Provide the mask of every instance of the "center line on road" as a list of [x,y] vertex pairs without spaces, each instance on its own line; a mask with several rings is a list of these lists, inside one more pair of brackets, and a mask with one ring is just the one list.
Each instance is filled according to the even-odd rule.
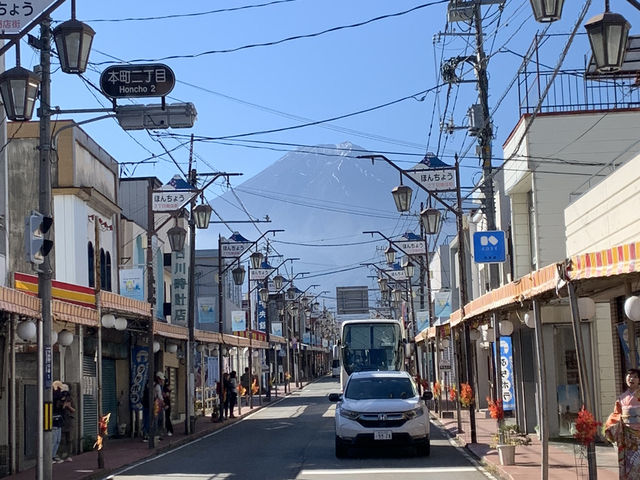
[[390,469],[386,468],[372,469],[332,469],[316,470],[302,470],[298,476],[327,475],[368,475],[380,473],[385,473],[389,474],[396,473],[400,473],[404,474],[411,473],[446,473],[479,472],[475,467],[426,467],[424,468],[408,468]]

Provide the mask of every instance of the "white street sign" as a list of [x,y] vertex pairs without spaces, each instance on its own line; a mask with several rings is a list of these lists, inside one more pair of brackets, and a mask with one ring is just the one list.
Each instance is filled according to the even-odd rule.
[[178,210],[185,206],[198,194],[198,190],[154,190],[152,197],[152,210],[155,212],[165,212]]
[[250,280],[255,281],[259,281],[263,280],[269,276],[275,269],[271,268],[261,268],[257,269],[251,269],[250,272]]
[[394,244],[398,246],[401,249],[407,254],[412,255],[425,255],[426,251],[425,250],[425,242],[422,240],[418,241],[394,241]]
[[421,168],[417,167],[406,171],[409,176],[419,184],[423,186],[426,190],[433,191],[456,191],[456,179],[455,168]]
[[9,2],[0,2],[0,29],[3,34],[17,34],[25,28],[50,6],[54,3],[54,0],[20,0]]
[[385,270],[385,273],[395,280],[402,281],[407,279],[404,270],[400,269],[402,270]]
[[227,258],[231,257],[234,258],[238,258],[252,246],[252,242],[242,242],[230,241],[225,239],[221,243],[222,257]]

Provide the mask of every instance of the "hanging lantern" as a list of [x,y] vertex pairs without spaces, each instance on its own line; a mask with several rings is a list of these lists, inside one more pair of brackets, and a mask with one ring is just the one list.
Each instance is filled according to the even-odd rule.
[[268,303],[269,299],[269,290],[266,288],[260,288],[259,291],[260,301],[264,304]]
[[262,253],[260,252],[255,252],[250,255],[250,257],[251,265],[252,269],[257,269],[261,268],[264,257]]
[[238,266],[238,267],[232,270],[232,274],[233,280],[235,285],[239,286],[243,284],[244,283],[245,273],[245,268],[242,266]]
[[279,291],[280,290],[282,289],[284,278],[283,276],[278,274],[273,278],[274,288]]
[[524,316],[524,321],[527,327],[531,328],[535,328],[535,319],[533,310],[526,312]]
[[62,23],[53,30],[53,34],[58,54],[60,60],[61,70],[66,73],[74,73],[81,74],[86,71],[88,60],[95,31],[88,25],[75,19],[71,19]]
[[172,252],[179,252],[183,250],[186,238],[186,230],[183,228],[176,225],[167,231],[167,234],[170,246]]
[[580,297],[577,302],[578,304],[578,308],[581,320],[590,320],[595,316],[596,312],[595,302],[589,297]]
[[55,345],[57,343],[58,339],[58,332],[54,330],[52,330],[51,333],[50,343],[51,345]]
[[34,322],[30,320],[25,320],[27,321],[20,322],[17,326],[16,334],[24,341],[31,341],[35,339],[37,335],[37,328]]
[[74,337],[72,332],[68,331],[70,330],[63,329],[58,335],[58,341],[60,345],[65,347],[70,346],[73,342]]
[[591,46],[595,67],[598,72],[614,72],[620,70],[625,56],[630,25],[622,15],[606,11],[605,12],[590,19],[585,25]]
[[624,310],[627,317],[631,320],[635,322],[640,321],[640,297],[636,296],[631,296],[625,300],[624,306]]
[[114,315],[110,314],[106,314],[102,316],[102,327],[105,328],[115,328],[116,318]]
[[385,253],[386,260],[389,265],[393,264],[395,261],[396,250],[390,245],[392,244],[390,244],[384,253]]
[[536,22],[547,23],[559,20],[561,18],[562,14],[564,0],[530,0]]
[[439,233],[441,226],[442,220],[442,216],[441,212],[437,209],[433,208],[429,208],[421,210],[420,216],[423,226],[427,235],[434,235]]
[[193,213],[195,224],[198,229],[207,229],[209,225],[212,211],[212,207],[204,203],[197,206],[193,209]]
[[127,318],[119,317],[115,319],[115,329],[121,331],[125,330],[127,328],[128,324]]
[[5,109],[6,114],[8,119],[14,121],[27,121],[31,120],[40,82],[39,77],[34,73],[20,66],[16,66],[0,74],[0,92]]
[[174,343],[169,343],[167,346],[167,352],[170,353],[174,354],[176,353],[178,349],[178,345]]
[[509,320],[503,320],[499,322],[499,328],[501,337],[502,336],[509,336],[513,333],[514,329],[513,323]]
[[406,212],[410,210],[411,201],[412,197],[412,190],[409,186],[401,185],[396,187],[392,191],[392,193],[397,210],[401,213]]

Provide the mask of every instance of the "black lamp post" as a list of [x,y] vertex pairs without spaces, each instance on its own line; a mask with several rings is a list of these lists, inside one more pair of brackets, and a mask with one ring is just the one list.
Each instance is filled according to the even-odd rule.
[[530,0],[534,16],[537,22],[546,23],[555,21],[561,19],[564,0]]
[[592,18],[585,24],[595,63],[595,67],[598,72],[614,72],[620,70],[625,56],[630,25],[623,16],[609,11],[609,1],[605,2],[605,12]]

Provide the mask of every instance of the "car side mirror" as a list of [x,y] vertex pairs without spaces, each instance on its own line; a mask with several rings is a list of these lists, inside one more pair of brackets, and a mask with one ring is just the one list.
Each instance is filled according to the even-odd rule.
[[422,398],[424,401],[428,401],[433,399],[433,393],[430,391],[424,391],[422,397]]
[[328,399],[329,397],[329,401],[334,402],[338,402],[342,400],[342,394],[336,393],[330,393]]

